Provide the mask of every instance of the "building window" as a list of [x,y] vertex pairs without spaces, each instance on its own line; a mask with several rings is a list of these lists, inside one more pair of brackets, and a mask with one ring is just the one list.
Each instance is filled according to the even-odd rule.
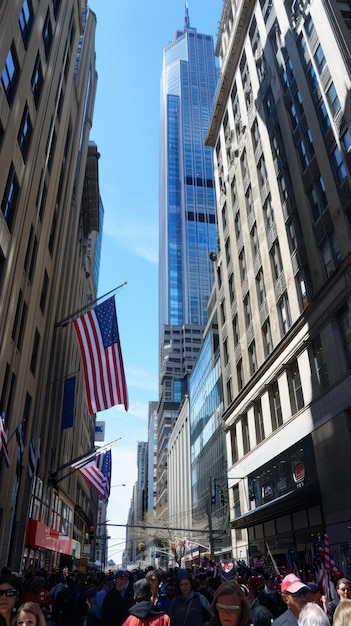
[[280,396],[278,382],[276,381],[269,387],[269,396],[271,416],[272,430],[274,431],[283,424],[283,418],[282,413]]
[[299,369],[297,360],[294,360],[290,365],[287,371],[289,391],[291,404],[292,414],[294,414],[298,411],[303,408],[304,404],[303,390],[302,387]]
[[248,349],[249,364],[250,370],[250,374],[252,377],[257,370],[257,359],[255,341],[252,341]]
[[340,333],[340,336],[344,353],[346,360],[347,368],[350,368],[351,364],[351,314],[347,305],[345,305],[337,315],[337,321]]
[[238,460],[238,448],[237,435],[236,426],[234,423],[234,426],[230,429],[231,449],[232,464],[236,463]]
[[290,327],[291,325],[291,319],[289,303],[287,294],[284,293],[277,305],[278,314],[282,336],[284,336]]
[[20,189],[15,169],[13,164],[11,164],[1,205],[1,209],[9,229],[11,231],[13,223]]
[[13,101],[17,86],[19,78],[20,72],[18,60],[16,50],[13,42],[11,48],[8,53],[5,64],[5,66],[2,73],[1,80],[6,96],[9,106],[11,106]]
[[319,73],[321,74],[326,64],[326,60],[325,58],[323,49],[321,45],[319,44],[314,55],[314,59]]
[[221,303],[220,303],[221,321],[222,326],[223,326],[226,320],[225,309],[225,302],[223,299]]
[[228,349],[228,338],[226,338],[223,343],[224,364],[224,366],[228,365],[229,360]]
[[234,518],[236,519],[240,518],[241,514],[240,498],[239,489],[239,485],[235,485],[233,488],[233,492],[234,514]]
[[32,28],[33,24],[33,18],[34,18],[31,0],[24,0],[20,14],[19,19],[19,23],[24,46],[27,47],[27,46]]
[[264,324],[263,323],[262,330],[262,335],[264,352],[265,358],[271,353],[273,349],[273,345],[271,332],[270,323],[269,319],[268,318]]
[[241,418],[242,429],[243,443],[243,448],[244,454],[247,454],[250,450],[250,441],[249,432],[248,417],[249,416],[245,415]]
[[265,300],[266,299],[266,295],[264,279],[263,271],[264,270],[260,269],[256,276],[256,285],[257,297],[259,306],[261,306]]
[[40,308],[42,312],[44,312],[47,296],[48,290],[49,278],[46,270],[45,269],[43,280],[41,293],[40,300]]
[[229,238],[229,236],[225,244],[225,253],[227,266],[230,264],[231,260],[230,240]]
[[338,182],[340,184],[346,179],[347,175],[346,169],[344,164],[340,150],[336,145],[332,153],[332,161],[334,168],[335,175]]
[[234,277],[233,273],[231,273],[228,280],[228,285],[229,291],[230,301],[231,305],[235,299],[235,292],[234,281]]
[[226,385],[227,389],[227,401],[228,405],[230,405],[233,399],[232,392],[232,380],[233,379],[229,378]]
[[238,391],[240,391],[242,390],[244,385],[243,376],[243,368],[242,359],[240,359],[237,364],[236,370],[237,378]]
[[322,101],[318,107],[317,111],[322,129],[325,133],[328,131],[331,125],[329,115],[326,104],[325,103],[323,99]]
[[333,115],[334,118],[340,110],[341,108],[340,102],[338,98],[334,83],[331,83],[331,84],[326,93],[326,97],[331,111]]
[[257,226],[255,222],[250,233],[251,245],[252,251],[252,255],[253,259],[255,259],[259,252],[259,240]]
[[241,222],[240,211],[238,210],[235,215],[234,220],[235,232],[237,240],[240,236],[241,232]]
[[245,298],[243,302],[245,318],[246,327],[247,329],[252,321],[252,314],[250,298],[249,293],[248,293]]
[[37,109],[42,91],[43,81],[43,75],[40,55],[38,52],[36,59],[31,79],[31,86],[34,102]]
[[240,340],[239,329],[238,319],[238,315],[236,313],[233,318],[233,324],[232,322],[233,330],[234,346],[238,345]]
[[313,181],[312,187],[308,193],[310,203],[312,212],[313,220],[316,223],[320,218],[327,206],[327,200],[325,191],[325,187],[323,178],[320,175],[319,179]]
[[349,129],[347,129],[340,138],[341,142],[344,151],[348,156],[350,160],[351,158],[351,133]]
[[247,272],[246,268],[246,264],[245,251],[243,247],[239,255],[239,260],[240,276],[242,281],[245,280],[246,276],[246,272]]
[[256,444],[260,443],[265,439],[265,435],[263,417],[262,409],[261,400],[257,400],[259,401],[255,402],[254,409],[255,428],[256,436]]
[[55,19],[57,19],[57,18],[61,4],[61,0],[53,0],[53,7]]
[[52,44],[53,38],[53,34],[50,13],[48,9],[46,16],[42,32],[42,37],[44,45],[45,57],[47,61],[48,59]]
[[29,112],[28,105],[26,104],[23,114],[17,138],[19,147],[23,158],[23,161],[26,162],[27,157],[31,139],[32,135],[32,124]]
[[328,278],[335,272],[335,271],[341,260],[341,253],[340,248],[333,232],[326,236],[321,246],[321,251],[325,270]]
[[265,222],[266,233],[268,233],[270,229],[275,222],[274,212],[270,194],[268,196],[263,206],[264,224]]
[[276,239],[273,244],[270,250],[270,254],[272,270],[273,278],[275,282],[280,276],[283,270],[283,267],[278,239]]
[[329,382],[327,368],[325,361],[323,347],[321,341],[321,337],[318,335],[312,342],[313,358],[315,371],[320,388],[321,392],[329,387]]

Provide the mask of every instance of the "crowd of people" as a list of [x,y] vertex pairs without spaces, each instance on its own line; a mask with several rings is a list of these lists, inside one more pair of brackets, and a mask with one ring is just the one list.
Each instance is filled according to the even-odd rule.
[[43,570],[22,578],[4,568],[0,577],[0,626],[345,626],[351,623],[351,582],[345,578],[340,578],[336,583],[336,597],[328,600],[315,582],[304,582],[292,572],[280,579],[270,572],[248,576],[244,581],[238,576],[225,580],[213,571],[205,570],[200,573],[189,569],[177,569],[164,574],[151,568],[144,572],[138,569],[131,572],[122,569],[106,574],[101,573],[49,574]]

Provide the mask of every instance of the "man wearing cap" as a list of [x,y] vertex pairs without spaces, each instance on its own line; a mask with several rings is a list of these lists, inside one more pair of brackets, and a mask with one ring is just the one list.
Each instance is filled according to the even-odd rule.
[[281,585],[281,595],[288,608],[282,615],[273,621],[272,626],[296,626],[298,621],[299,615],[302,609],[307,603],[307,595],[309,591],[308,587],[294,574],[289,574],[283,578]]
[[274,575],[269,572],[264,572],[263,577],[264,581],[264,585],[263,589],[259,590],[257,597],[260,604],[268,609],[272,615],[274,620],[281,615],[287,610],[287,607],[281,596],[279,592],[279,586],[277,581]]
[[102,623],[106,626],[121,626],[122,624],[128,616],[129,609],[134,603],[134,597],[132,585],[129,582],[129,573],[124,570],[118,570],[115,575],[115,584],[107,594],[102,606]]
[[146,577],[135,582],[133,586],[135,604],[129,610],[129,616],[125,621],[123,626],[170,626],[170,618],[164,611],[156,606],[151,599],[151,590],[150,581]]

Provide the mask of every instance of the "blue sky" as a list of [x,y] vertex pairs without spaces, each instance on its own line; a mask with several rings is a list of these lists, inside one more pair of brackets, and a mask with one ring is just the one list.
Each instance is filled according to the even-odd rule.
[[[100,191],[105,211],[99,290],[100,296],[127,280],[127,285],[116,294],[117,313],[130,405],[128,414],[119,406],[99,414],[97,418],[106,422],[105,442],[122,437],[112,448],[113,469],[112,486],[125,483],[126,487],[112,487],[108,510],[108,519],[113,523],[126,524],[136,473],[137,441],[147,441],[148,402],[158,398],[158,196],[159,174],[159,90],[163,48],[173,41],[175,30],[184,26],[185,0],[152,0],[146,1],[89,0],[89,6],[97,15],[96,54],[98,85],[92,131],[90,137],[97,145],[100,153],[99,168]],[[189,0],[190,24],[200,32],[213,35],[215,42],[223,4],[223,0]],[[125,532],[123,528],[109,527],[109,556],[117,562],[121,561]]]

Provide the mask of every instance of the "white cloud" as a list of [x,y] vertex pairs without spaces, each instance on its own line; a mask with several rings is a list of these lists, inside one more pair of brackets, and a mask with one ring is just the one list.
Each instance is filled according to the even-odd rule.
[[158,264],[158,226],[157,222],[147,221],[124,218],[120,211],[117,218],[110,214],[105,215],[104,228],[105,233],[118,241],[120,245],[127,249],[135,255],[139,256],[153,264]]
[[128,368],[127,375],[128,387],[132,387],[140,389],[148,390],[157,394],[158,390],[158,383],[157,379],[154,374],[149,371],[139,368]]

